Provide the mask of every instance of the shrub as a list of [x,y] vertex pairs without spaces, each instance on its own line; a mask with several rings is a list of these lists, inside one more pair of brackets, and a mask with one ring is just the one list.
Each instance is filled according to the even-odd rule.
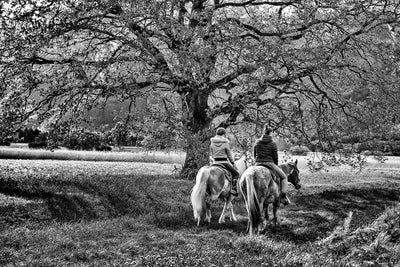
[[367,156],[370,156],[374,154],[372,151],[368,150],[365,150],[360,153]]
[[358,136],[345,136],[341,138],[341,143],[346,144],[352,144],[360,142],[360,137]]
[[17,130],[19,140],[15,140],[18,142],[23,142],[30,143],[35,142],[36,138],[38,138],[41,133],[40,130],[31,128],[22,128]]
[[95,132],[92,132],[81,129],[77,129],[68,133],[64,136],[63,140],[61,143],[61,145],[73,150],[95,150],[95,149],[103,146],[102,138],[100,134]]
[[360,153],[367,150],[371,150],[371,146],[370,145],[368,142],[361,142],[363,143],[358,143],[356,147],[356,152],[359,153]]
[[305,146],[294,146],[290,148],[289,151],[292,155],[297,155],[306,156],[308,152],[311,152],[309,148]]
[[28,147],[33,149],[38,148],[46,148],[48,146],[47,142],[43,141],[38,141],[40,142],[32,142],[28,144]]
[[[292,145],[291,143],[284,139],[278,139],[277,144],[278,150],[281,151],[285,151],[289,150]],[[251,148],[251,145],[250,146]]]
[[127,145],[128,141],[129,130],[127,125],[121,122],[117,122],[115,125],[111,130],[106,133],[106,137],[107,141],[109,144],[113,144],[115,146],[122,146]]
[[112,149],[112,147],[108,145],[102,144],[100,145],[95,147],[95,150],[98,151],[111,151]]
[[396,142],[392,142],[391,145],[391,152],[393,155],[394,156],[400,156],[400,142],[398,141]]
[[0,146],[9,146],[12,144],[10,142],[6,141],[0,141]]

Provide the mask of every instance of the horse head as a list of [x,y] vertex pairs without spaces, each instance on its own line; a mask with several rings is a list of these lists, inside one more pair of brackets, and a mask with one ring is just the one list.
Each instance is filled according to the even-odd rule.
[[295,187],[296,189],[300,189],[301,187],[299,175],[299,170],[297,166],[297,158],[296,161],[292,162],[291,162],[287,164],[289,168],[288,181],[292,183]]

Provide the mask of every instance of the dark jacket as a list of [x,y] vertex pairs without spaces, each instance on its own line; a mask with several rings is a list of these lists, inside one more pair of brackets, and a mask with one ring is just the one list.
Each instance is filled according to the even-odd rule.
[[256,163],[261,162],[274,162],[277,166],[278,164],[278,155],[276,143],[272,141],[272,137],[268,135],[263,135],[259,140],[258,138],[255,142],[254,149],[254,155],[255,161]]
[[[216,136],[212,138],[211,137],[210,154],[213,159],[226,159],[225,163],[226,162],[234,163],[234,160],[233,155],[230,149],[229,140],[226,138],[222,136]],[[224,161],[219,161],[222,162]]]

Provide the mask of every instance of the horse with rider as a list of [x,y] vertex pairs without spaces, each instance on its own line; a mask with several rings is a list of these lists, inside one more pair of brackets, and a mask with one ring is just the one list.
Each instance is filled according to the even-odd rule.
[[[191,199],[195,221],[199,226],[202,220],[208,224],[211,220],[211,200],[221,199],[226,202],[220,216],[219,223],[225,222],[225,216],[226,208],[230,207],[230,214],[231,220],[236,221],[236,217],[233,211],[232,200],[238,196],[237,184],[239,179],[239,190],[243,195],[249,215],[249,227],[253,231],[255,225],[257,220],[263,220],[267,215],[260,207],[259,197],[263,202],[274,203],[274,216],[276,219],[276,211],[280,204],[289,205],[290,201],[287,194],[288,177],[290,182],[294,184],[297,189],[301,188],[298,176],[297,162],[278,166],[278,158],[277,145],[272,139],[272,129],[266,125],[263,130],[263,135],[255,141],[253,153],[255,165],[250,167],[245,155],[235,162],[230,146],[229,140],[226,136],[226,130],[223,128],[217,128],[215,136],[210,139],[210,166],[203,166],[198,172],[196,176],[196,181],[191,194]],[[255,211],[256,208],[258,213],[263,212],[265,216],[251,217],[250,213]],[[249,200],[249,192],[253,199]],[[274,182],[274,186],[269,186]],[[257,199],[257,205],[254,200]],[[259,184],[255,184],[256,180]]]

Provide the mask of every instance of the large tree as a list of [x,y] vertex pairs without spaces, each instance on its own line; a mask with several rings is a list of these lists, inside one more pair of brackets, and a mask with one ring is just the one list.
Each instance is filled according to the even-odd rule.
[[[244,123],[261,124],[270,123],[284,134],[301,135],[306,141],[312,134],[324,139],[340,132],[344,125],[351,125],[362,120],[355,111],[365,103],[355,102],[353,96],[369,87],[379,98],[379,90],[396,90],[387,85],[385,77],[392,75],[390,82],[393,86],[396,79],[391,73],[391,65],[386,62],[395,49],[391,46],[388,24],[393,28],[398,24],[400,11],[397,1],[343,0],[302,1],[298,0],[213,0],[147,0],[59,0],[24,1],[6,0],[0,4],[1,20],[0,50],[1,92],[10,102],[18,97],[20,108],[18,112],[21,122],[36,113],[41,121],[53,115],[75,117],[110,96],[128,99],[147,92],[158,91],[161,97],[178,99],[180,103],[179,116],[187,143],[187,157],[183,171],[186,175],[207,162],[206,151],[211,130],[218,126],[227,127]],[[379,83],[370,77],[380,77]]]

